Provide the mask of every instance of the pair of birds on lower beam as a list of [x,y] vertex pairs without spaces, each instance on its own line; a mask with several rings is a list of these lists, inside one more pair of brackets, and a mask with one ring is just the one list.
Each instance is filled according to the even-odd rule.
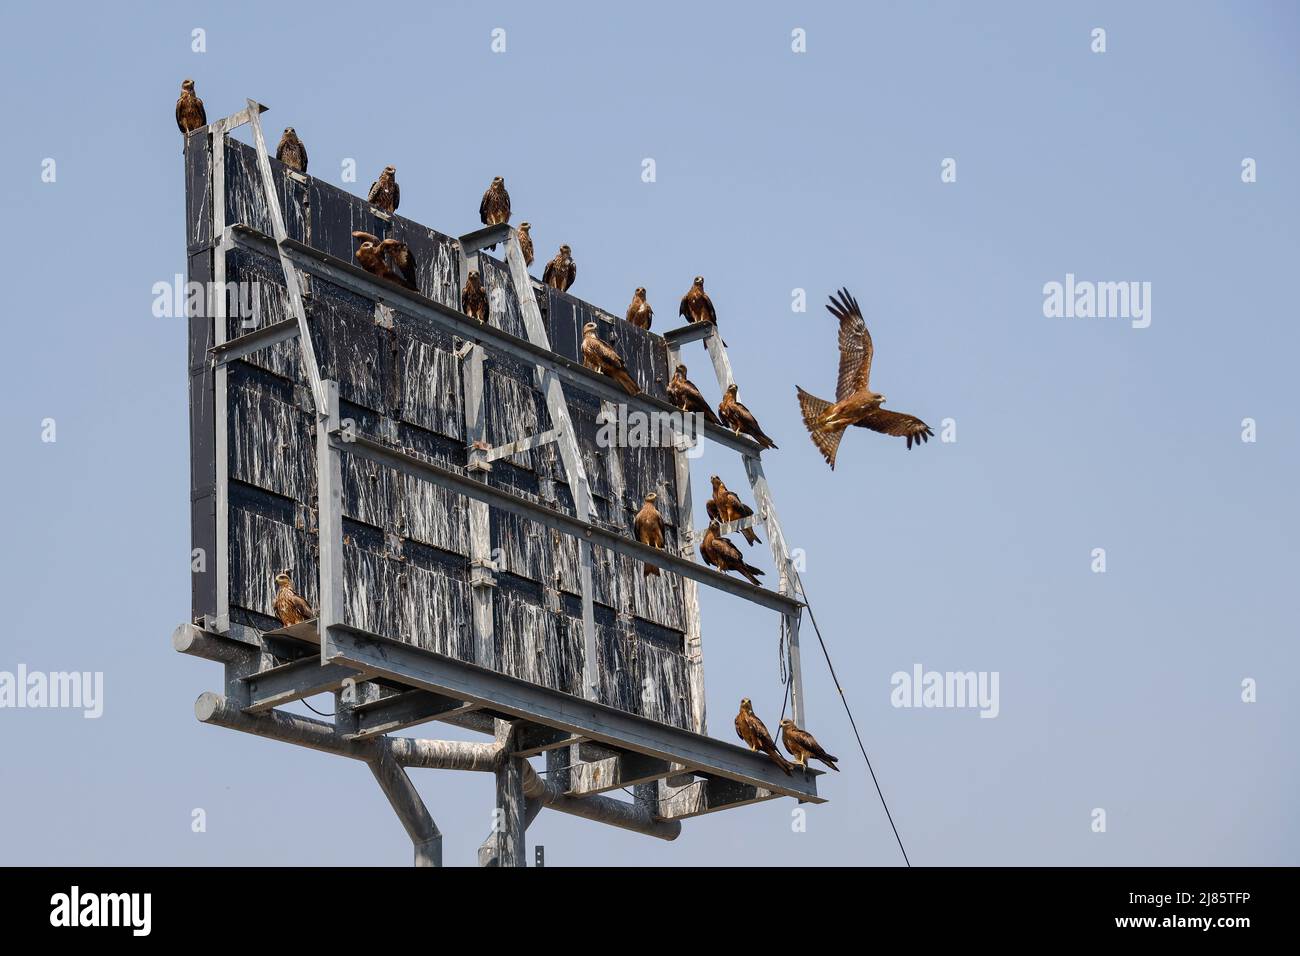
[[[715,475],[711,477],[713,496],[705,505],[710,521],[701,546],[701,556],[706,563],[723,571],[734,571],[741,574],[756,586],[761,585],[757,578],[765,572],[746,563],[739,549],[721,534],[721,522],[735,522],[753,518],[753,510],[728,488],[719,476]],[[639,542],[661,550],[665,547],[664,521],[656,505],[657,494],[652,492],[646,495],[642,506],[635,516],[633,523],[634,535]],[[746,540],[751,546],[762,542],[750,526],[740,529]],[[645,576],[657,576],[660,572],[656,566],[646,563],[642,569]]]
[[[754,712],[750,698],[742,698],[735,722],[735,728],[739,737],[748,745],[751,751],[763,751],[787,776],[792,774],[793,765],[780,753],[771,735],[762,721]],[[796,763],[806,771],[809,759],[817,759],[833,770],[840,771],[836,765],[838,758],[827,753],[811,734],[797,726],[791,718],[781,719],[782,742],[788,752],[795,757]]]

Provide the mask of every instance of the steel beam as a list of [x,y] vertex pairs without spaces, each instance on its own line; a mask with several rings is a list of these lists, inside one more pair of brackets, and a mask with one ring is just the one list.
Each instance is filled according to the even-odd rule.
[[585,796],[660,780],[676,772],[668,761],[635,753],[622,753],[614,756],[575,765],[571,770],[570,796]]
[[733,779],[808,801],[825,802],[816,795],[815,773],[786,775],[764,755],[596,702],[574,696],[341,625],[333,638],[341,661],[393,680],[477,704],[488,709],[552,727],[614,747],[681,764],[697,772]]
[[[564,382],[614,404],[621,404],[650,416],[667,414],[673,418],[651,419],[670,423],[681,418],[681,409],[643,392],[632,397],[609,378],[565,357],[489,325],[481,324],[462,313],[399,285],[381,280],[359,268],[295,240],[287,239],[279,246],[299,268],[372,300],[382,301],[409,314],[422,317],[460,338],[481,343],[491,350],[503,353],[519,361],[543,367],[553,372]],[[706,421],[702,432],[705,437],[742,454],[759,455],[763,449],[752,439]],[[261,233],[244,225],[233,225],[227,231],[231,242],[265,255],[276,255],[276,244]]]
[[215,345],[207,351],[215,367],[220,367],[260,350],[295,337],[301,333],[297,319],[289,318],[260,328],[219,345]]
[[249,702],[244,709],[251,713],[260,713],[308,697],[337,690],[349,679],[360,680],[365,678],[353,668],[333,662],[322,664],[318,658],[313,656],[256,672],[245,678],[249,688]]
[[652,548],[620,533],[587,523],[573,516],[477,481],[458,472],[387,446],[363,434],[356,434],[352,440],[333,439],[335,447],[413,476],[442,486],[465,496],[536,521],[593,545],[621,553],[640,561],[654,564],[690,579],[747,599],[762,606],[785,613],[795,612],[802,605],[798,600],[726,575],[667,551]]
[[780,795],[771,791],[731,780],[712,778],[702,778],[678,789],[661,783],[657,815],[660,819],[676,821],[736,807],[775,799]]
[[474,707],[461,701],[422,691],[409,691],[386,698],[357,706],[355,710],[357,726],[354,736],[358,739],[367,739],[404,729],[434,720],[445,720],[468,713]]

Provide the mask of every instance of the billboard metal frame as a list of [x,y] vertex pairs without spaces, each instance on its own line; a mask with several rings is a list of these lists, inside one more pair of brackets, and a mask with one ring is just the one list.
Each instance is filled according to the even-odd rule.
[[[479,852],[481,865],[524,865],[524,829],[543,806],[665,839],[676,838],[683,818],[783,796],[817,803],[816,771],[800,770],[788,778],[763,755],[705,735],[697,585],[708,585],[781,614],[788,648],[792,718],[805,723],[798,636],[802,605],[795,595],[795,574],[763,471],[757,442],[707,422],[701,436],[741,454],[757,507],[755,517],[726,526],[728,531],[762,523],[780,576],[775,592],[725,575],[696,561],[687,447],[694,438],[678,428],[673,437],[683,554],[654,549],[590,521],[596,512],[562,385],[570,384],[598,397],[608,414],[616,403],[673,423],[681,411],[650,395],[629,396],[607,379],[552,350],[515,231],[509,224],[480,229],[459,239],[462,270],[477,268],[480,250],[502,242],[528,338],[519,339],[287,236],[259,114],[267,107],[248,99],[246,108],[188,135],[187,149],[212,148],[212,281],[225,288],[227,252],[241,247],[279,258],[291,317],[229,340],[225,296],[213,297],[213,342],[209,350],[215,434],[216,614],[178,627],[172,638],[175,650],[225,664],[224,694],[202,694],[195,707],[201,721],[366,761],[412,839],[417,865],[441,865],[441,835],[404,770],[412,766],[494,772],[500,821]],[[230,621],[228,536],[227,365],[237,359],[296,337],[314,409],[318,498],[319,594],[317,620],[264,634]],[[469,498],[475,664],[458,660],[354,628],[344,622],[342,456],[345,451]],[[346,429],[340,418],[338,382],[322,377],[311,339],[303,299],[304,277],[319,277],[374,301],[377,310],[396,308],[421,316],[463,340],[464,401],[468,462],[464,473]],[[694,728],[688,731],[598,701],[591,548],[603,548],[671,570],[685,581],[686,649],[696,690]],[[578,542],[585,658],[581,698],[494,670],[489,515],[492,508],[513,512],[575,538]],[[485,356],[498,352],[531,365],[552,422],[536,434],[493,449],[483,439],[483,366]],[[554,441],[574,495],[575,515],[548,507],[485,482],[493,460]],[[225,222],[225,136],[245,123],[251,127],[273,235]],[[698,324],[665,334],[671,368],[687,343],[703,339],[722,390],[734,381],[726,351],[712,324]],[[492,745],[388,736],[388,733],[436,719],[493,735]],[[334,725],[278,711],[285,704],[328,691],[337,697]],[[605,790],[633,786],[633,804],[600,796]],[[547,756],[545,780],[526,761],[538,753]]]

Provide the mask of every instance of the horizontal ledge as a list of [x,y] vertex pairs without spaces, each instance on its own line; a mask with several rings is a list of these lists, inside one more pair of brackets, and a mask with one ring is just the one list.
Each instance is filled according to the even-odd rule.
[[208,352],[214,366],[218,367],[260,350],[295,337],[300,333],[296,318],[290,318],[257,329],[209,349]]
[[[401,286],[380,279],[349,263],[329,255],[294,239],[286,239],[282,247],[296,266],[313,275],[327,279],[370,299],[397,307],[428,320],[459,337],[553,372],[564,382],[616,405],[621,404],[648,415],[665,414],[680,417],[683,411],[667,402],[642,392],[635,396],[630,395],[610,379],[566,357],[489,325],[479,323],[460,312]],[[762,450],[758,443],[717,424],[705,421],[702,428],[704,437],[749,457],[759,457]],[[277,254],[277,246],[273,239],[243,224],[229,226],[227,231],[233,242],[268,256]]]
[[462,700],[612,746],[688,767],[693,772],[727,779],[809,802],[826,802],[816,792],[816,772],[797,771],[788,777],[764,755],[700,734],[502,674],[498,672],[340,625],[330,628],[330,642],[337,652],[335,659],[396,681]]
[[694,341],[703,340],[716,332],[716,324],[711,322],[696,322],[688,325],[669,330],[663,333],[663,337],[670,347],[679,347]]
[[330,439],[332,447],[379,463],[474,499],[538,522],[589,543],[671,571],[700,583],[746,599],[761,606],[787,614],[797,613],[803,605],[797,600],[724,574],[667,551],[652,548],[622,534],[582,521],[576,517],[528,500],[443,467],[389,447],[365,435],[357,434],[351,441],[345,441],[335,436]]
[[465,255],[471,255],[483,249],[508,240],[512,232],[512,228],[507,222],[483,227],[459,237],[458,241]]

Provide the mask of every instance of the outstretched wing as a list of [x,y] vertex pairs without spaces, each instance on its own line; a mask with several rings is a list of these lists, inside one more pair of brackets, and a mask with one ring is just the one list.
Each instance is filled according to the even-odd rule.
[[840,322],[839,341],[840,359],[836,395],[836,400],[840,401],[857,391],[868,387],[873,355],[873,344],[857,302],[845,289],[840,289],[838,302],[833,295],[827,308]]
[[361,242],[370,242],[378,246],[381,244],[380,238],[374,235],[364,231],[357,230],[352,232],[352,236]]
[[914,442],[918,444],[926,441],[934,434],[927,424],[915,416],[878,407],[860,420],[856,424],[887,435],[906,438],[909,450]]
[[481,200],[479,212],[480,216],[480,221],[486,225],[488,221],[489,207],[491,199],[491,187],[485,192]]

